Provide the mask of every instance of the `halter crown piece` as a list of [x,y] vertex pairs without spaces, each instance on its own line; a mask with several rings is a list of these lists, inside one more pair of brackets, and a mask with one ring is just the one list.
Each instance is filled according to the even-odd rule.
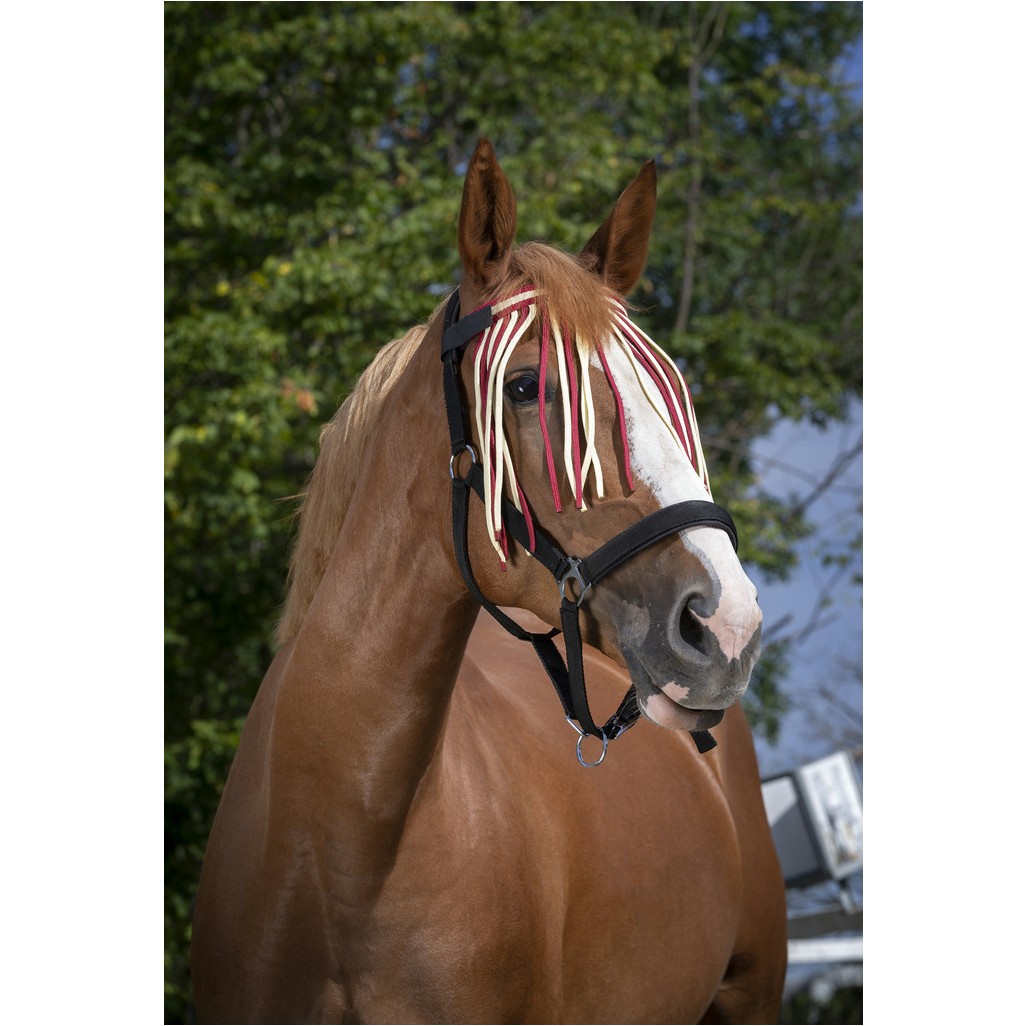
[[[728,511],[711,501],[691,500],[668,506],[639,520],[584,559],[567,555],[535,525],[526,498],[518,483],[503,425],[503,382],[506,365],[517,344],[536,320],[541,319],[539,418],[553,500],[557,511],[561,509],[555,458],[546,427],[544,385],[550,339],[555,344],[565,424],[563,462],[578,509],[585,509],[584,485],[591,474],[596,496],[603,497],[602,471],[595,447],[595,417],[587,370],[590,351],[585,340],[569,338],[547,314],[537,291],[529,289],[460,317],[458,290],[452,294],[446,307],[441,347],[444,395],[451,442],[450,475],[453,487],[453,536],[458,565],[467,587],[478,601],[510,634],[532,644],[557,692],[567,720],[577,733],[577,756],[582,765],[595,766],[603,761],[609,744],[637,722],[640,712],[633,684],[613,715],[601,729],[592,720],[585,689],[579,607],[587,591],[609,572],[650,545],[689,526],[714,526],[727,532],[736,551],[737,531]],[[484,501],[489,538],[505,568],[510,535],[554,575],[562,598],[560,612],[566,652],[565,663],[552,639],[560,630],[534,634],[525,630],[481,593],[470,566],[467,533],[470,490]],[[613,299],[611,344],[622,349],[649,400],[709,491],[709,482],[690,393],[671,359],[629,319],[623,306]],[[474,338],[475,423],[483,449],[480,460],[470,443],[459,385],[459,363]],[[601,347],[596,349],[616,401],[628,486],[633,488],[623,402]],[[588,734],[602,741],[602,753],[594,763],[584,760],[581,745]],[[692,731],[692,736],[702,753],[717,744],[709,731]],[[466,451],[472,464],[464,477],[456,475],[455,460]],[[677,379],[672,383],[662,366],[665,362]]]

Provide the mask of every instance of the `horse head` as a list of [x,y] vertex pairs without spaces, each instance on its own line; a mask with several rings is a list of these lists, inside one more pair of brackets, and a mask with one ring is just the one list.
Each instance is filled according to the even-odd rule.
[[[484,465],[485,502],[472,505],[469,552],[481,591],[495,604],[527,609],[558,628],[560,600],[551,575],[504,529],[501,499],[505,496],[526,519],[531,533],[541,531],[569,553],[592,552],[649,514],[687,500],[710,500],[710,489],[690,395],[674,362],[629,319],[626,299],[644,270],[656,201],[655,164],[646,162],[577,258],[538,243],[513,246],[517,218],[515,196],[489,142],[481,139],[466,172],[458,234],[463,275],[459,290],[460,309],[466,313],[490,304],[492,327],[470,343],[459,370],[475,450]],[[650,545],[619,566],[579,600],[582,638],[628,669],[643,713],[652,721],[670,728],[700,730],[715,725],[745,691],[760,647],[762,617],[755,588],[740,565],[727,534],[716,526],[691,526]]]

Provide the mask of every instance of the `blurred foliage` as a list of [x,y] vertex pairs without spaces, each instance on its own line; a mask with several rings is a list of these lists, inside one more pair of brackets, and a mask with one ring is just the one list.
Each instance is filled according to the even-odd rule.
[[[272,654],[271,631],[281,597],[295,501],[316,454],[319,429],[380,345],[426,317],[457,279],[456,224],[464,165],[479,135],[491,137],[520,201],[519,239],[543,238],[574,252],[583,245],[644,159],[656,158],[660,202],[647,272],[633,298],[646,331],[687,364],[717,498],[730,507],[744,539],[741,556],[768,577],[786,577],[809,524],[782,503],[760,494],[750,446],[782,417],[829,423],[861,392],[861,106],[838,77],[839,60],[861,32],[860,3],[273,3],[165,3],[165,622],[167,1023],[189,1019],[188,920],[201,854],[241,723]],[[784,701],[778,686],[787,653],[771,650],[750,693],[752,720],[771,736]]]
[[833,1026],[858,1025],[864,1023],[863,1010],[863,987],[842,987],[830,993],[824,1001],[818,1001],[812,992],[805,988],[783,1003],[779,1024],[833,1024]]

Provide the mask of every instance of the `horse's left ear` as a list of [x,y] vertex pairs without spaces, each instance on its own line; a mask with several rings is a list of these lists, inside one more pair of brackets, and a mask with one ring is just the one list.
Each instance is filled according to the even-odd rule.
[[655,162],[651,159],[643,164],[637,175],[619,197],[612,212],[581,252],[582,263],[603,278],[606,284],[621,296],[626,297],[636,284],[645,267],[656,204],[656,175]]

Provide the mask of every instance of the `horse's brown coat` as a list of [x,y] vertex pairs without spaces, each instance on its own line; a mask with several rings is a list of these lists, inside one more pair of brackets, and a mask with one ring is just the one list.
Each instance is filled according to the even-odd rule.
[[[614,744],[601,768],[587,771],[575,761],[574,736],[532,651],[478,612],[457,571],[450,535],[447,432],[441,398],[437,314],[392,386],[375,430],[353,457],[362,461],[337,535],[323,550],[324,571],[299,612],[255,699],[210,838],[193,921],[193,974],[199,1019],[209,1022],[512,1022],[775,1022],[786,955],[783,885],[766,820],[750,734],[739,706],[732,706],[715,732],[720,747],[700,756],[689,736],[642,722]],[[489,144],[481,142],[468,171],[461,217],[462,310],[507,286],[530,258],[511,249],[516,206]],[[607,286],[629,291],[644,261],[654,201],[654,168],[636,178],[586,251],[583,265],[607,277],[593,286],[596,302]],[[558,624],[558,594],[548,573],[518,550],[499,572],[476,500],[470,529],[474,567],[484,594],[518,608],[517,618]],[[538,522],[569,551],[588,552],[655,506],[643,487],[631,492],[611,474],[613,494],[587,511],[538,509]],[[599,723],[614,709],[630,681],[619,661],[615,618],[597,597],[584,605],[587,640],[586,669],[591,704]],[[658,607],[672,579],[698,589],[708,570],[670,539],[601,583],[608,595],[626,591]],[[545,495],[547,484],[527,457],[535,443],[520,433],[515,453],[526,495]],[[615,431],[607,430],[605,466],[616,466]],[[732,678],[751,669],[749,663],[720,661]]]

